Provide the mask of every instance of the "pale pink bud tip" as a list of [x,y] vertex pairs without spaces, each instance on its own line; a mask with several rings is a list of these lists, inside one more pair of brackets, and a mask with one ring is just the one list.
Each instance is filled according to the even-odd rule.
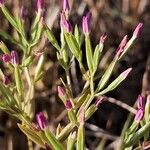
[[2,56],[2,60],[6,63],[10,62],[11,60],[11,56],[9,54],[5,54]]
[[58,86],[57,89],[59,97],[61,97],[65,95],[65,93],[64,89],[60,86]]
[[36,118],[38,125],[41,130],[44,130],[47,126],[47,121],[43,113],[41,112],[37,114],[36,113]]
[[129,36],[125,35],[120,44],[119,45],[119,46],[117,50],[117,56],[119,57],[122,53],[124,49],[125,45],[126,47],[128,37]]
[[143,119],[144,115],[144,109],[138,109],[136,114],[135,117],[135,121],[138,123]]
[[104,33],[100,38],[100,43],[103,44],[104,44],[105,41],[107,37],[106,33]]
[[130,68],[126,70],[122,73],[121,74],[122,77],[125,78],[126,78],[132,69],[133,68]]
[[143,23],[139,23],[135,29],[133,33],[134,38],[135,37],[138,37],[139,34],[143,25]]
[[64,12],[70,10],[70,9],[69,5],[68,0],[63,0],[63,10]]
[[67,99],[65,105],[66,109],[69,110],[73,107],[72,106],[70,99]]
[[11,53],[12,62],[14,65],[19,64],[19,60],[17,52],[13,50]]
[[42,10],[43,6],[44,0],[37,0],[37,10]]
[[91,14],[89,11],[86,15],[87,16],[83,16],[82,23],[82,29],[84,34],[89,34],[90,30],[90,26]]
[[75,130],[72,134],[71,138],[74,139],[76,139],[77,133]]
[[80,114],[80,123],[83,124],[84,124],[85,120],[85,112],[84,108],[82,108]]
[[10,81],[8,77],[9,76],[4,75],[3,79],[3,83],[6,87],[10,82]]

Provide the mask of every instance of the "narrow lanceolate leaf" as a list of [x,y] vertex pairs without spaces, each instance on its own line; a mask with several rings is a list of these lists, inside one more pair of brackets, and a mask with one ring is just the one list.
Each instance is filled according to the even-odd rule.
[[91,74],[93,73],[93,57],[91,45],[90,38],[88,35],[85,37],[86,51],[86,56],[87,64]]
[[14,28],[18,30],[17,24],[14,17],[13,17],[5,6],[4,4],[1,8],[2,11],[5,16],[10,23]]
[[23,89],[23,85],[21,77],[21,72],[20,74],[19,66],[17,65],[15,65],[15,77],[16,87],[18,92],[20,96],[23,96],[24,90]]
[[54,35],[50,29],[46,26],[45,29],[49,42],[58,50],[60,51],[61,49]]
[[95,104],[93,104],[86,110],[85,115],[85,120],[87,120],[95,113],[98,108]]
[[10,54],[10,52],[5,44],[1,41],[0,44],[0,48],[3,52],[5,54]]
[[79,46],[80,44],[80,37],[79,30],[77,25],[75,25],[74,35],[78,44]]
[[77,42],[75,37],[70,33],[65,33],[65,38],[69,48],[70,49],[72,53],[79,62],[81,62],[82,58],[82,53]]
[[42,54],[39,59],[35,72],[34,81],[37,81],[37,77],[38,79],[41,74],[43,69],[44,61],[45,59],[44,54]]
[[100,59],[101,53],[103,49],[104,45],[102,44],[98,44],[95,48],[94,54],[93,57],[93,73],[95,73],[98,67]]
[[76,132],[75,130],[72,134],[71,132],[68,138],[67,146],[67,150],[74,150],[76,139]]
[[77,150],[84,150],[85,144],[84,146],[85,140],[85,128],[84,128],[85,114],[84,109],[82,109],[80,113],[80,124],[78,129],[77,138]]
[[68,136],[75,126],[75,124],[74,123],[70,123],[64,128],[63,128],[59,135],[56,137],[59,141],[64,141]]
[[133,145],[137,142],[139,141],[140,138],[141,140],[142,136],[143,138],[147,131],[148,132],[150,128],[150,122],[147,123],[143,126],[135,133],[134,133],[130,139],[124,143],[125,147],[129,147]]
[[18,126],[23,133],[30,139],[38,145],[44,148],[45,146],[44,142],[41,140],[40,136],[39,136],[37,131],[34,131],[28,127],[24,125],[18,124]]
[[105,86],[109,79],[111,75],[117,61],[117,59],[114,59],[106,70],[104,74],[98,84],[96,91],[98,92],[99,91]]
[[49,143],[53,148],[55,150],[64,150],[63,146],[62,145],[55,137],[49,130],[50,129],[46,129],[44,132],[46,137],[47,137]]
[[99,96],[113,90],[125,79],[126,79],[127,75],[129,74],[132,69],[133,68],[130,68],[128,69],[119,75],[108,87],[101,92],[97,94],[95,95],[98,96]]

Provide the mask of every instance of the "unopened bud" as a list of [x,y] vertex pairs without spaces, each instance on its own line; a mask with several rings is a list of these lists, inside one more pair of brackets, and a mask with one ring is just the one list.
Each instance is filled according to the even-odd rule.
[[98,43],[103,44],[104,44],[105,41],[107,37],[106,33],[104,33],[100,38],[100,42]]
[[3,62],[7,63],[11,61],[11,56],[8,54],[4,54],[2,57]]
[[73,107],[72,106],[70,99],[67,99],[65,105],[66,109],[69,110]]
[[60,86],[57,87],[58,95],[60,97],[66,96],[65,95],[65,90]]
[[135,29],[133,33],[133,37],[137,38],[142,28],[143,24],[144,23],[139,23]]
[[68,0],[63,0],[63,11],[65,12],[70,10],[69,4]]
[[132,69],[133,68],[129,68],[122,73],[121,74],[122,77],[125,78],[126,78]]
[[19,60],[17,52],[13,50],[11,53],[12,63],[15,65],[19,64]]
[[37,114],[36,113],[36,118],[38,125],[41,130],[44,130],[47,126],[47,121],[43,113],[41,112]]

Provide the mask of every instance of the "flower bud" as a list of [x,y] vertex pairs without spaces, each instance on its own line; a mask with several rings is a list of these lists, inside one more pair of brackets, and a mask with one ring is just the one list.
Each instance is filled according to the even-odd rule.
[[70,99],[67,99],[65,105],[66,109],[69,110],[73,107],[72,106]]
[[5,2],[5,0],[0,0],[0,6],[4,4]]
[[117,50],[117,56],[120,57],[120,55],[121,55],[123,51],[125,46],[126,46],[127,42],[127,37],[128,39],[127,35],[125,35],[120,44]]
[[137,105],[138,109],[144,109],[145,104],[145,100],[143,96],[141,95],[139,95],[137,101]]
[[135,117],[135,121],[138,123],[143,119],[144,115],[144,109],[138,109],[136,114]]
[[63,0],[63,11],[65,12],[70,10],[70,9],[69,5],[68,0]]
[[15,65],[19,64],[19,60],[17,52],[13,50],[11,53],[12,63]]
[[132,69],[133,68],[128,68],[128,69],[121,73],[120,75],[125,79],[128,75]]
[[67,20],[64,13],[61,13],[61,17],[60,20],[61,18],[60,22],[60,26],[64,29],[65,29],[65,31],[69,33],[70,32],[72,32],[72,27],[70,22],[68,21],[70,20]]
[[11,56],[8,54],[4,54],[2,57],[3,62],[7,63],[11,61]]
[[86,15],[87,16],[83,16],[82,23],[82,28],[83,32],[86,36],[88,33],[89,35],[90,29],[89,25],[90,27],[91,14],[89,11]]
[[47,121],[43,113],[41,112],[37,114],[36,113],[36,118],[38,125],[41,130],[44,130],[47,126]]
[[38,11],[43,9],[43,6],[44,0],[37,0],[37,9]]
[[133,33],[133,37],[137,38],[140,32],[143,25],[143,23],[139,23],[135,29]]
[[58,95],[60,97],[61,97],[65,96],[65,92],[63,88],[60,86],[57,87]]
[[100,42],[98,43],[103,44],[104,44],[105,41],[107,37],[106,33],[104,33],[100,38]]

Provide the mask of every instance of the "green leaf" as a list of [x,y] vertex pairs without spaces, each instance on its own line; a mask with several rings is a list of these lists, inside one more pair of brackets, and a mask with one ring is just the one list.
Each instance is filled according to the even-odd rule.
[[[99,93],[98,93],[94,96],[99,96],[104,94],[115,89],[123,80],[125,80],[128,74],[131,70],[131,68],[128,69],[119,75],[108,87]],[[127,70],[128,72],[125,76],[124,74]]]
[[91,37],[87,36],[85,37],[86,51],[86,56],[87,64],[91,74],[93,74],[93,57],[91,45],[90,38]]
[[114,59],[108,67],[105,72],[98,84],[96,91],[97,93],[99,91],[105,86],[109,79],[112,73],[117,61],[117,59]]
[[54,35],[50,29],[46,26],[45,28],[44,28],[48,38],[49,41],[59,52],[61,49]]
[[38,79],[42,72],[45,59],[45,58],[44,54],[42,54],[39,59],[38,63],[36,67],[34,79],[34,82],[38,81]]
[[74,150],[76,139],[76,132],[72,132],[74,133],[70,133],[69,138],[68,136],[67,146],[67,150]]
[[5,6],[4,4],[1,8],[2,11],[5,16],[12,26],[18,31],[17,23],[16,22],[14,17],[13,17]]
[[79,46],[80,48],[80,41],[81,43],[80,38],[79,30],[77,25],[75,25],[74,35]]
[[24,92],[23,85],[21,75],[19,68],[19,66],[17,65],[15,65],[15,79],[17,91],[18,91],[20,97],[21,95],[21,98],[24,94]]
[[65,33],[65,38],[69,48],[70,49],[72,53],[79,62],[81,62],[82,58],[82,53],[76,40],[74,36],[70,33]]
[[84,125],[82,124],[80,124],[78,129],[77,138],[77,150],[84,150],[85,136],[85,132]]
[[10,52],[4,42],[1,41],[0,44],[0,48],[3,52],[5,54],[10,54]]
[[49,130],[50,129],[46,129],[44,132],[46,137],[47,137],[48,140],[50,145],[52,146],[54,150],[64,150],[63,146],[62,145],[55,137]]
[[56,137],[59,141],[64,141],[68,136],[75,126],[75,124],[74,123],[70,123],[64,128],[63,128],[59,135]]
[[98,67],[100,59],[101,53],[103,49],[104,45],[102,44],[98,44],[95,48],[94,54],[93,57],[93,75],[95,73]]
[[41,140],[40,136],[39,136],[37,131],[33,131],[32,129],[27,126],[19,124],[18,125],[18,126],[23,133],[30,139],[38,145],[39,145],[43,148],[45,148],[45,143]]

